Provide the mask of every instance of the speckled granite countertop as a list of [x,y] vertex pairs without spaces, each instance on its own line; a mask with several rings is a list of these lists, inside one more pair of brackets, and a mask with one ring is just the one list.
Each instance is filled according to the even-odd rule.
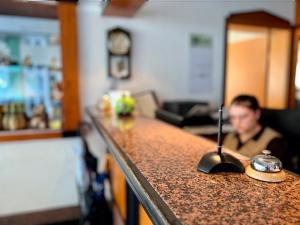
[[[158,219],[152,218],[155,223],[160,224],[261,224],[300,224],[300,178],[289,173],[285,182],[274,184],[256,181],[243,174],[224,173],[209,175],[199,172],[196,169],[199,160],[204,153],[215,149],[215,144],[207,140],[194,136],[174,127],[153,119],[138,117],[123,119],[117,119],[101,117],[97,111],[91,107],[88,111],[98,129],[106,141],[112,154],[118,162],[138,197],[151,217],[162,217]],[[249,162],[246,157],[238,156],[245,165]]]

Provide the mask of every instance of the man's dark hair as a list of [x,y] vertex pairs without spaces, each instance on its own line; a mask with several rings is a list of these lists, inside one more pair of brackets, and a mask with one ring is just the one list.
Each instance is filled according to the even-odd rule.
[[259,104],[255,96],[247,95],[241,95],[237,96],[232,100],[231,105],[240,105],[248,108],[254,111],[259,110],[260,108]]

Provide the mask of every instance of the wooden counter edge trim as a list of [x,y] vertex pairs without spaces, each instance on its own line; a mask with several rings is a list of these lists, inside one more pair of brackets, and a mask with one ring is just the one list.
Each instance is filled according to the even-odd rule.
[[59,138],[63,136],[63,132],[59,130],[57,131],[50,132],[41,130],[40,132],[31,132],[33,133],[27,132],[29,133],[23,132],[24,133],[20,132],[12,133],[7,133],[1,134],[1,131],[0,134],[0,142],[20,141],[30,140],[43,139]]
[[80,217],[80,207],[78,206],[65,206],[67,207],[57,208],[46,209],[39,211],[33,212],[29,212],[21,213],[13,215],[1,215],[0,218],[0,224],[3,225],[12,225],[16,224],[21,225],[25,225],[32,224],[30,225],[46,224],[44,223],[50,224],[68,220],[72,220],[79,219]]
[[89,110],[86,110],[94,123],[96,128],[104,139],[107,145],[109,151],[112,155],[120,167],[124,174],[126,178],[128,183],[134,192],[152,221],[156,225],[183,225],[176,217],[166,204],[159,196],[147,180],[139,171],[137,168],[130,160],[118,145],[113,139],[107,131],[97,120]]

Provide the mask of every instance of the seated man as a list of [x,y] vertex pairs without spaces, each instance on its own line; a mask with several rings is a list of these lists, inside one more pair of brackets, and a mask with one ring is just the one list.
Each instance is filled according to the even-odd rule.
[[280,134],[272,129],[268,127],[263,127],[259,122],[259,120],[261,113],[260,107],[257,100],[254,96],[240,95],[233,99],[229,109],[229,113],[230,121],[234,128],[235,132],[229,134],[225,137],[223,145],[229,149],[237,151],[245,156],[252,157],[258,154],[261,154],[262,150],[266,149],[271,151],[271,154],[281,159],[285,158],[284,157],[284,153],[286,148],[286,143]]

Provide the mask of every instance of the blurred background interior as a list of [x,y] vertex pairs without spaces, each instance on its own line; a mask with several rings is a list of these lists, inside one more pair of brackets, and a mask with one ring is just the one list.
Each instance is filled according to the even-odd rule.
[[[108,180],[106,149],[104,142],[100,139],[86,114],[86,107],[100,104],[103,95],[115,91],[128,90],[135,100],[137,111],[146,116],[159,119],[192,133],[216,141],[216,109],[222,103],[228,106],[233,98],[240,94],[255,95],[262,107],[262,122],[280,132],[288,143],[284,167],[300,175],[300,0],[274,1],[207,1],[113,0],[109,1],[93,0],[70,0],[66,1],[44,0],[1,0],[0,9],[0,224],[113,224],[125,224],[126,218],[123,203],[125,197],[120,184],[111,184]],[[139,224],[152,224],[143,211]],[[230,124],[225,122],[224,133],[232,131]],[[117,42],[123,38],[125,33],[125,41]],[[122,35],[114,36],[114,32]]]

